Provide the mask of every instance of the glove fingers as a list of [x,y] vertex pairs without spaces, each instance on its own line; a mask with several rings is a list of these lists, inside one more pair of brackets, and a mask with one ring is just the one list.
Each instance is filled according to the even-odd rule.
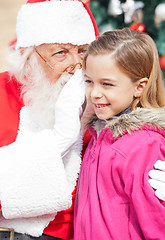
[[68,85],[70,87],[71,85],[74,89],[77,85],[78,86],[83,82],[83,78],[82,69],[78,69],[74,74],[64,86],[64,88],[67,88]]
[[165,189],[165,187],[164,183],[161,182],[153,179],[149,179],[148,181],[152,188],[157,190],[157,189],[161,190],[159,189]]
[[82,70],[80,69],[79,68],[76,72],[69,80],[64,86],[56,102],[55,106],[55,110],[57,110],[57,108],[63,108],[63,106],[68,107],[79,107],[84,103],[85,99],[85,84],[83,80]]
[[154,166],[155,168],[160,170],[165,171],[165,161],[159,160],[154,164]]
[[156,170],[152,169],[154,170],[150,170],[149,173],[150,178],[153,179],[157,180],[161,182],[165,183],[165,172],[164,171]]

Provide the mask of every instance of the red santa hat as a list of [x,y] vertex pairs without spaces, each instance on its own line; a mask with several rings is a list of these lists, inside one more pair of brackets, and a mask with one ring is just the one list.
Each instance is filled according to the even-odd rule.
[[18,14],[17,21],[16,29],[17,35],[17,39],[16,48],[23,47],[27,47],[36,45],[40,45],[44,43],[70,43],[75,45],[79,45],[88,44],[94,40],[99,34],[95,21],[91,12],[87,5],[79,0],[28,0],[27,3],[22,6]]

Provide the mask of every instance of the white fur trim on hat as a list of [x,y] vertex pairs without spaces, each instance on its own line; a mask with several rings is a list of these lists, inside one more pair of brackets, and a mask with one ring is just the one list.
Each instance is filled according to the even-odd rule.
[[43,44],[44,43],[70,43],[76,45],[88,44],[94,40],[95,40],[95,32],[93,24],[89,15],[82,3],[78,1],[46,1],[44,2],[32,3],[24,4],[21,9],[18,15],[17,20],[17,24],[16,28],[17,34],[17,41],[16,48],[22,47],[26,47]]

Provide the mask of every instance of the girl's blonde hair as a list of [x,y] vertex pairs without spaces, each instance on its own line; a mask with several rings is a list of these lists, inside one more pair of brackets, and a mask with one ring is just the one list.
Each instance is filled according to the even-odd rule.
[[161,107],[165,105],[165,99],[161,68],[160,68],[158,52],[155,44],[151,37],[147,34],[134,31],[128,28],[125,28],[106,32],[100,36],[97,40],[93,41],[90,45],[84,60],[84,68],[86,68],[86,60],[89,55],[97,55],[112,54],[119,68],[132,79],[133,83],[143,78],[148,78],[148,82],[140,98],[135,98],[132,105],[132,109],[136,109],[138,107],[143,107],[147,108],[156,107]]

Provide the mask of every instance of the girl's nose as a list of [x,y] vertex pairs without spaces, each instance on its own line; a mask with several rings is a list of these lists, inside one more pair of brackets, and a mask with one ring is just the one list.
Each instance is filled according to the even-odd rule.
[[94,87],[91,92],[91,98],[93,99],[97,99],[102,97],[102,94],[98,87]]

